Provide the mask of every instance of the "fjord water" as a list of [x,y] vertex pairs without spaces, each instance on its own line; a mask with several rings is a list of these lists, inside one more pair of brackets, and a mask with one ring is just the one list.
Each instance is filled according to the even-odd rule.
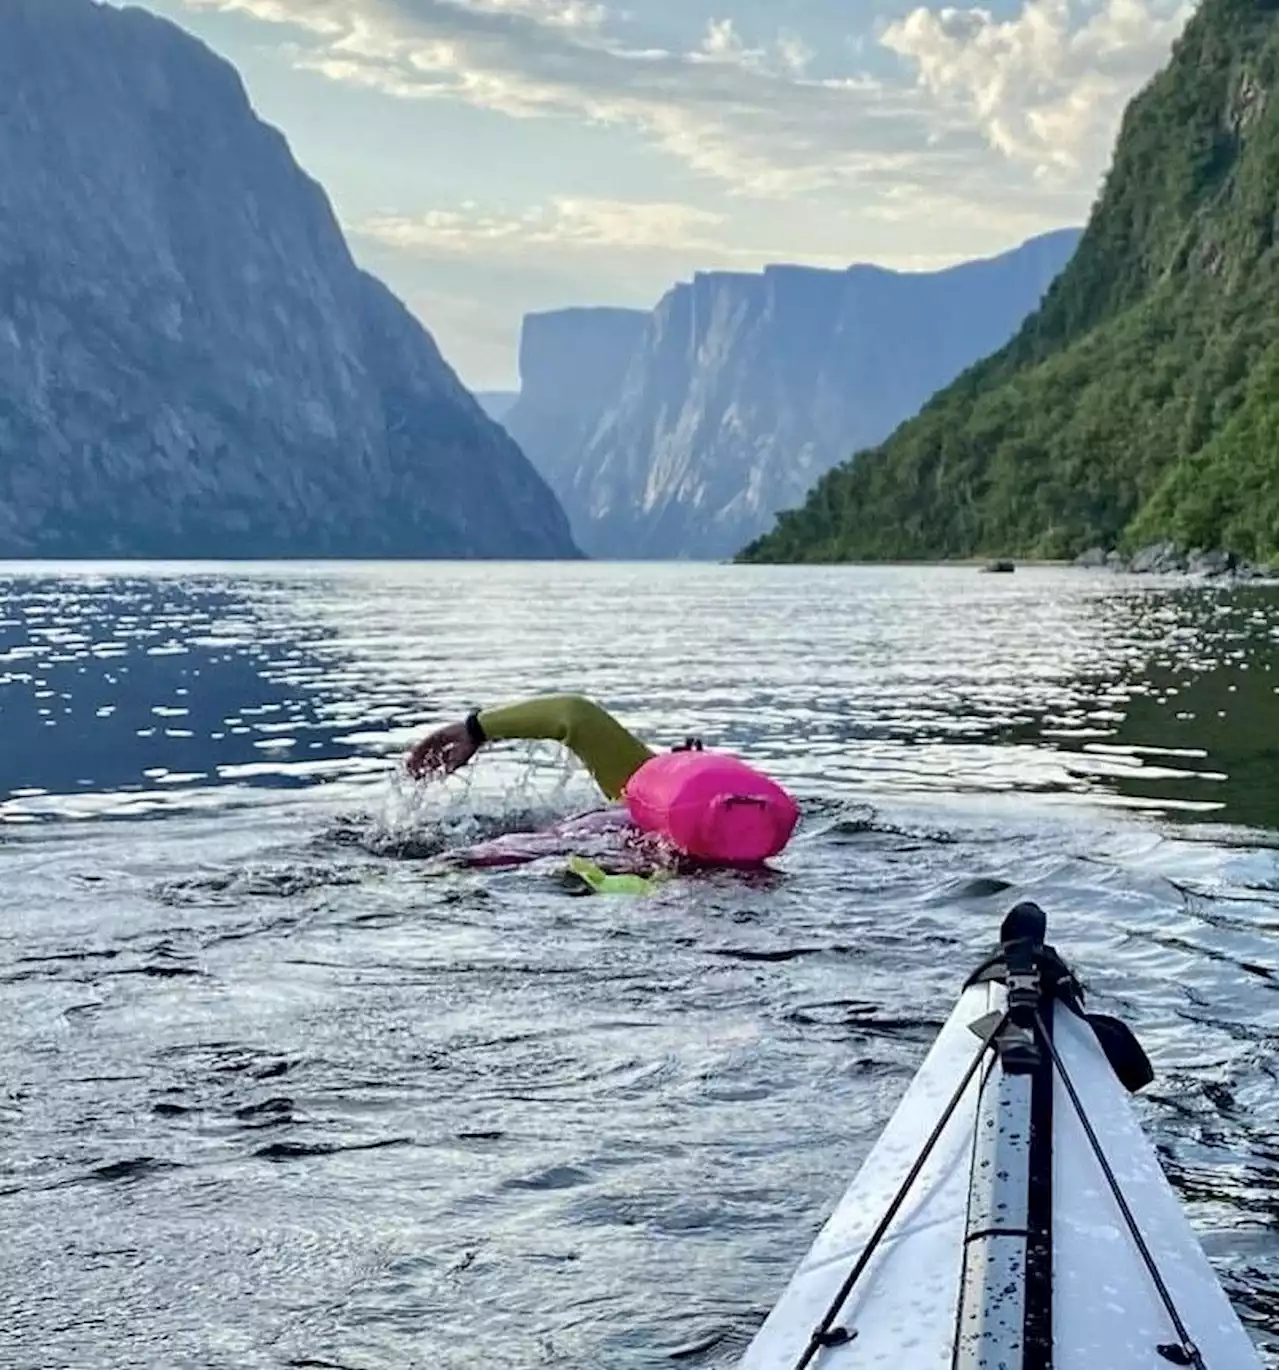
[[[1158,1077],[1135,1103],[1208,1253],[1269,1366],[1276,1365],[1276,591],[1026,568],[1004,577],[964,568],[738,568],[701,565],[328,565],[0,567],[0,1217],[0,1363],[10,1368],[731,1366],[874,1139],[1010,903],[1036,898],[1098,1009],[1124,1016],[1151,1053]],[[481,703],[552,688],[589,692],[661,747],[692,733],[747,755],[793,787],[805,810],[799,835],[769,875],[675,879],[649,899],[577,897],[557,860],[509,872],[460,873],[434,859],[444,847],[591,803],[588,782],[546,746],[500,748],[445,785],[415,787],[395,771],[398,755],[423,728]]]

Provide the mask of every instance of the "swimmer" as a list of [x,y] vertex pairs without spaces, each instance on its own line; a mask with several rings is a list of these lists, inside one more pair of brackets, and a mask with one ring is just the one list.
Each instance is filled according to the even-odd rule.
[[[651,845],[633,839],[659,839],[678,853],[722,864],[751,864],[777,853],[789,838],[798,814],[793,800],[781,788],[740,761],[723,753],[703,753],[701,743],[691,739],[671,753],[658,755],[597,703],[577,694],[553,694],[469,713],[464,720],[443,726],[420,740],[406,756],[406,769],[414,778],[452,774],[466,765],[486,743],[507,740],[551,740],[564,745],[579,758],[612,806],[608,809],[576,816],[540,834],[517,834],[459,853],[456,859],[475,865],[514,864],[566,851],[574,839],[617,831],[630,850]],[[695,754],[672,762],[681,753]]]
[[405,761],[409,773],[418,779],[435,772],[449,775],[466,765],[485,743],[506,740],[552,740],[569,748],[585,766],[608,799],[618,801],[629,778],[656,754],[595,702],[579,695],[558,693],[468,714],[465,720],[439,728],[416,744]]

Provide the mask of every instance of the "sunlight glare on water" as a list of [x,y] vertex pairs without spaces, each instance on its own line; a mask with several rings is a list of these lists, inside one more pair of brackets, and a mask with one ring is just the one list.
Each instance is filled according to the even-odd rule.
[[[1010,903],[1036,898],[1098,1007],[1135,1027],[1158,1073],[1134,1103],[1228,1292],[1272,1367],[1276,1366],[1276,588],[1191,585],[1039,567],[991,577],[967,568],[740,568],[697,565],[336,565],[0,567],[0,1136],[0,1196],[9,1250],[0,1270],[0,1364],[19,1370],[206,1367],[732,1366],[876,1136]],[[761,764],[797,793],[803,824],[770,874],[678,877],[644,900],[580,898],[559,857],[514,870],[460,871],[437,859],[449,849],[596,805],[591,781],[551,743],[500,746],[443,784],[413,784],[397,764],[414,737],[472,707],[548,690],[578,690],[599,699],[657,748],[694,734]]]

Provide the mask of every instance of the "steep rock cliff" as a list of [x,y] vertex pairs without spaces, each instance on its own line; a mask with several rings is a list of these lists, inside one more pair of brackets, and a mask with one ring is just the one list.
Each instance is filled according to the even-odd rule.
[[1071,256],[1079,233],[1072,229],[1044,235],[1000,256],[929,273],[904,273],[863,265],[839,271],[777,265],[759,273],[702,273],[670,290],[649,315],[609,310],[606,329],[599,326],[596,311],[569,311],[527,319],[521,346],[521,399],[505,418],[508,428],[561,497],[581,546],[592,556],[723,558],[768,526],[777,511],[800,500],[816,479],[858,447],[881,439],[970,363],[1009,338]]
[[5,0],[0,6],[0,556],[575,556],[564,513],[546,484],[459,382],[427,333],[383,285],[355,267],[322,189],[298,169],[281,134],[256,119],[235,70],[177,27],[141,9],[117,10],[82,0]]
[[608,307],[575,307],[526,315],[522,323],[519,352],[520,393],[501,421],[561,498],[573,488],[583,455],[614,402],[631,357],[645,330],[647,311]]

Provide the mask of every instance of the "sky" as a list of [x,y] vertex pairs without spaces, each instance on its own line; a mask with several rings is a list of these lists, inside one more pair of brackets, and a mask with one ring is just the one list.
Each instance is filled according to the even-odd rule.
[[519,324],[525,312],[582,304],[654,305],[668,287],[700,270],[758,270],[771,261],[842,267],[858,261],[921,271],[1005,250],[1044,230],[1085,222],[1105,172],[1125,103],[1164,62],[1192,7],[1184,0],[990,0],[980,8],[898,0],[139,0],[198,36],[238,67],[257,113],[285,134],[298,162],[326,188],[356,259],[394,289],[432,332],[452,365],[471,389],[515,389]]

